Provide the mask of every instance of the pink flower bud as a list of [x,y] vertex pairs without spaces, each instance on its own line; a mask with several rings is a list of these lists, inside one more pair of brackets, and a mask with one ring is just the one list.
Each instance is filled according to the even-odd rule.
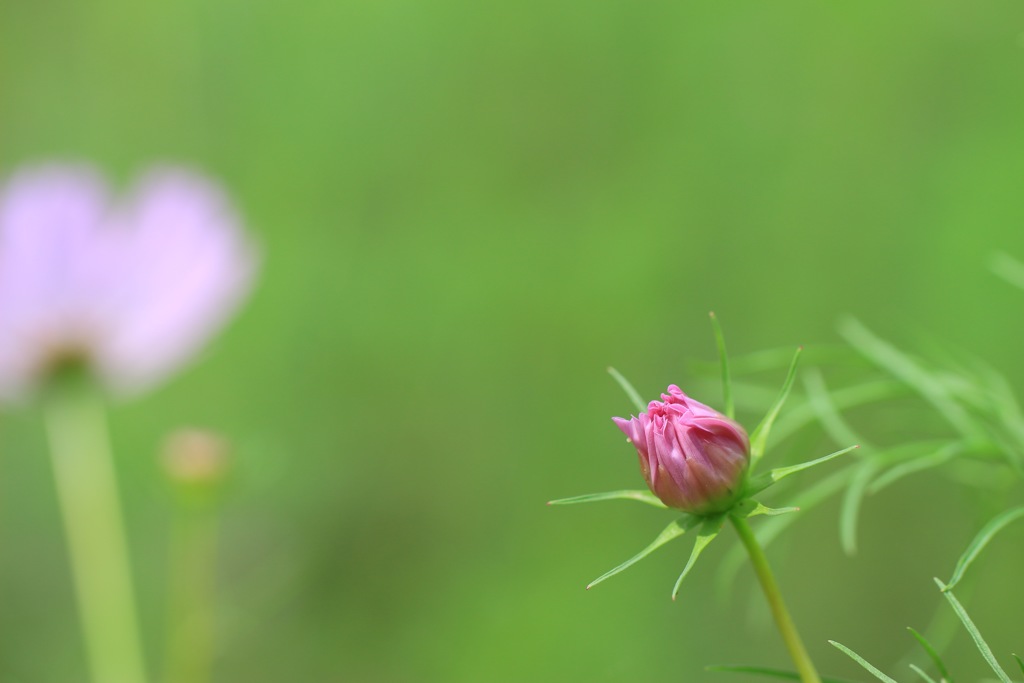
[[743,479],[750,460],[749,438],[742,426],[711,408],[688,397],[676,385],[670,385],[659,401],[650,401],[647,412],[628,420],[616,417],[612,419],[637,449],[643,475],[651,491],[667,506],[698,514],[718,512],[728,509],[742,492]]

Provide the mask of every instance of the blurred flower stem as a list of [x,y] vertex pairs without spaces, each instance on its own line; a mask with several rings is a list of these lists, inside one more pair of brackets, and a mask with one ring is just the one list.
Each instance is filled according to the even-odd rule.
[[115,471],[102,401],[91,385],[79,376],[65,376],[55,382],[46,396],[45,413],[58,497],[63,519],[88,659],[93,683],[143,683],[146,679],[139,633],[131,572]]
[[750,557],[753,568],[768,602],[775,622],[803,683],[821,683],[820,678],[797,631],[794,623],[787,609],[764,552],[745,518],[734,513],[730,518]]
[[209,682],[213,651],[213,590],[217,537],[216,511],[207,506],[178,504],[175,517],[171,553],[171,571],[169,591],[169,624],[166,661],[166,683],[205,683]]
[[230,445],[222,436],[208,430],[182,429],[171,434],[165,441],[162,456],[164,470],[172,487],[174,502],[174,524],[170,553],[170,575],[165,683],[206,683],[210,680],[214,649],[215,603],[214,594],[218,537],[218,517],[220,496],[228,469]]

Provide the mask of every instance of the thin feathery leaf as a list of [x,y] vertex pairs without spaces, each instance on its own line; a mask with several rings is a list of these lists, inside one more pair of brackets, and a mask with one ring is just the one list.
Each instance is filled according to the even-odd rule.
[[[898,397],[909,393],[909,389],[901,382],[886,378],[831,391],[830,399],[837,410],[845,410]],[[816,412],[808,399],[801,403],[795,404],[782,415],[773,428],[773,434],[780,439],[790,436],[817,419]]]
[[1012,384],[1008,379],[985,362],[972,355],[967,355],[963,361],[952,359],[945,362],[953,369],[938,376],[947,385],[948,393],[961,403],[983,415],[990,416],[996,421],[994,427],[1003,428],[990,436],[996,442],[991,444],[1015,471],[1018,476],[1024,476],[1024,418]]
[[627,395],[636,408],[640,412],[645,412],[648,405],[629,381],[613,367],[608,367],[607,371],[615,380]]
[[992,255],[990,262],[990,267],[993,272],[1009,283],[1024,289],[1024,264],[1015,258],[1004,252],[997,252]]
[[867,448],[868,442],[855,432],[841,415],[837,407],[833,402],[820,371],[815,367],[804,373],[804,383],[810,405],[828,436],[837,443],[858,443]]
[[884,683],[897,683],[896,681],[879,670],[855,652],[842,644],[835,641],[829,640],[828,642],[851,658],[867,671]]
[[942,472],[945,477],[958,484],[969,487],[994,491],[1006,490],[1008,485],[1012,485],[1013,481],[1007,476],[1012,474],[1008,468],[993,467],[998,463],[976,459],[957,458],[949,462]]
[[1019,507],[1001,513],[987,523],[971,542],[958,561],[952,577],[946,585],[944,590],[948,591],[961,581],[967,569],[996,534],[1012,522],[1024,516],[1024,507]]
[[878,470],[878,464],[872,460],[865,460],[860,463],[844,495],[840,512],[839,522],[841,546],[847,555],[852,556],[856,554],[857,548],[856,536],[860,509],[867,486]]
[[867,490],[867,495],[873,495],[895,483],[906,476],[940,466],[954,459],[965,451],[962,443],[957,442],[946,446],[931,454],[902,463],[891,468],[877,477],[869,486]]
[[751,463],[750,468],[752,472],[766,450],[769,432],[789,394],[794,382],[797,366],[804,347],[798,347],[793,356],[784,384],[776,401],[751,435]]
[[[762,383],[739,381],[733,373],[731,381],[734,403],[737,410],[743,410],[753,413],[764,413],[774,402],[777,397],[777,389],[769,388]],[[702,393],[709,393],[716,382],[707,380],[704,385],[706,389],[702,388]],[[732,373],[732,365],[730,361],[730,370]]]
[[[962,633],[962,626],[957,615],[944,604],[937,604],[927,626],[921,630],[921,634],[926,634],[927,639],[937,653],[947,651],[952,643]],[[893,665],[894,669],[899,670],[919,661],[920,657],[919,642],[907,648],[897,664]],[[965,582],[964,587],[960,589],[964,593],[970,593],[969,583]],[[952,683],[951,678],[946,683]]]
[[748,495],[759,492],[779,481],[789,476],[824,463],[857,449],[859,445],[853,445],[814,460],[790,466],[773,469],[750,483],[748,491]]
[[952,591],[937,578],[934,578],[936,583],[971,636],[982,656],[996,674],[1002,683],[1012,683],[1010,678],[998,662],[990,648],[960,602],[956,598]]
[[705,667],[705,671],[712,672],[721,672],[751,674],[774,678],[790,680],[801,680],[800,675],[796,672],[789,671],[765,667],[738,665],[710,665]]
[[1002,425],[1015,441],[1018,448],[1012,449],[1006,449],[1006,454],[1012,465],[1019,475],[1024,474],[1024,464],[1021,457],[1020,451],[1024,446],[1024,416],[1013,385],[1007,377],[982,361],[977,361],[978,371],[985,390],[984,394],[990,398],[989,407],[999,418]]
[[621,499],[635,500],[664,510],[666,506],[652,493],[644,490],[620,490],[615,491],[580,495],[562,499],[558,499],[546,502],[548,506],[567,505]]
[[933,679],[919,667],[914,664],[909,664],[910,668],[918,674],[922,679],[926,683],[935,683],[937,682]]
[[[759,675],[767,677],[778,678],[788,680],[801,680],[800,675],[796,672],[785,670],[766,667],[743,665],[712,665],[705,667],[705,670],[711,672],[722,672],[748,674]],[[852,683],[844,679],[825,677],[820,677],[821,683]]]
[[[766,349],[730,356],[730,366],[734,377],[786,370],[791,362],[793,350],[791,346]],[[850,348],[847,344],[839,343],[835,344],[817,344],[807,349],[804,358],[807,362],[822,366],[849,365],[868,367],[869,365],[861,355]],[[717,363],[695,361],[691,364],[695,369],[706,374],[714,373],[718,368]]]
[[711,320],[718,350],[721,368],[723,398],[725,415],[731,419],[735,419],[735,408],[733,398],[728,356],[725,343],[724,335],[719,321],[714,312],[710,312],[709,316]]
[[886,468],[912,461],[931,454],[954,443],[964,444],[960,441],[952,442],[948,439],[930,439],[920,441],[910,442],[884,449],[877,450],[871,456],[881,467]]
[[586,586],[587,590],[613,576],[621,572],[643,559],[662,546],[684,534],[696,525],[700,519],[687,515],[672,522],[660,533],[656,539],[639,553],[628,560],[602,575]]
[[959,433],[971,440],[984,440],[984,433],[964,409],[953,399],[944,383],[916,361],[876,335],[856,319],[849,318],[840,323],[840,334],[854,347],[870,360],[912,388],[934,407]]
[[949,683],[953,683],[953,679],[949,673],[947,668],[938,652],[928,640],[920,633],[913,628],[908,627],[908,630],[926,652],[938,671],[941,679]]
[[698,558],[703,551],[717,536],[722,528],[725,520],[725,515],[720,515],[705,519],[699,532],[689,559],[684,569],[678,578],[673,588],[672,595],[672,600],[676,599],[680,587],[683,581],[695,564]]

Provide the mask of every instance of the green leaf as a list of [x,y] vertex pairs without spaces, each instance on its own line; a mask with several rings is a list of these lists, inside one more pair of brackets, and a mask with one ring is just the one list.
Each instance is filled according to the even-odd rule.
[[1024,264],[1008,254],[1004,252],[996,252],[991,256],[990,266],[991,270],[997,275],[1001,277],[1009,283],[1024,289]]
[[949,683],[953,683],[953,680],[949,673],[947,668],[936,650],[928,640],[921,634],[913,628],[908,627],[908,630],[915,639],[919,642],[934,664],[939,673],[941,678]]
[[660,533],[656,539],[639,553],[628,560],[602,575],[586,586],[587,590],[613,576],[621,572],[643,559],[657,549],[685,533],[699,522],[699,518],[686,515],[672,522]]
[[873,495],[893,484],[906,476],[945,464],[959,455],[965,450],[962,443],[957,442],[946,446],[931,454],[902,463],[891,468],[875,479],[869,486],[867,490],[867,495]]
[[909,664],[910,668],[914,671],[927,683],[937,683],[933,679],[920,668],[913,664]]
[[[944,351],[945,362],[951,371],[937,375],[947,387],[947,392],[960,403],[987,417],[991,416],[998,427],[1002,427],[1006,435],[998,433],[990,435],[995,441],[996,450],[1015,470],[1018,475],[1024,477],[1024,463],[1021,451],[1024,444],[1024,417],[1011,382],[987,363],[973,355]],[[1006,443],[1006,436],[1013,440],[1014,444]]]
[[989,399],[988,409],[998,417],[1001,423],[1017,444],[1017,449],[1009,448],[1004,449],[1007,459],[1018,474],[1024,476],[1024,465],[1019,451],[1024,444],[1024,416],[1012,384],[1006,377],[984,362],[976,361],[983,391],[981,393]]
[[940,414],[961,434],[972,440],[984,439],[984,434],[978,427],[961,405],[954,400],[945,384],[911,357],[875,335],[856,319],[849,318],[840,323],[840,334],[854,347],[871,361],[908,385],[935,407]]
[[974,459],[957,458],[949,462],[942,474],[952,481],[964,486],[995,491],[1003,491],[1014,482],[1010,475],[1014,474],[1007,469],[993,466],[993,462]]
[[840,539],[844,552],[851,556],[855,554],[857,549],[856,540],[857,525],[859,517],[859,512],[866,488],[878,469],[877,463],[872,460],[865,460],[859,464],[843,498],[840,514]]
[[751,435],[751,463],[750,467],[752,471],[766,450],[768,437],[770,430],[789,394],[793,384],[800,355],[804,347],[798,347],[793,356],[787,375],[780,393],[774,404]]
[[[768,677],[790,680],[801,680],[800,675],[796,672],[785,670],[766,667],[742,665],[713,665],[705,667],[705,670],[711,672],[719,672],[738,673],[760,675]],[[821,683],[850,683],[852,682],[842,679],[827,677],[820,677]]]
[[888,676],[872,665],[855,652],[843,645],[835,641],[829,640],[828,642],[838,649],[843,652],[874,676],[885,683],[897,683],[895,680]]
[[984,640],[979,631],[951,590],[937,578],[934,578],[936,583],[971,636],[982,656],[993,670],[1002,683],[1013,683],[997,661],[991,649]]
[[[909,392],[905,384],[886,378],[839,389],[833,390],[830,396],[832,404],[839,410],[845,410],[901,396]],[[781,416],[772,430],[778,439],[791,435],[817,419],[816,413],[810,401],[805,401],[794,406]]]
[[1019,507],[1001,513],[987,523],[983,529],[976,535],[958,561],[952,577],[943,590],[948,591],[961,581],[967,569],[997,533],[1012,522],[1024,516],[1024,507]]
[[567,498],[548,501],[547,505],[567,505],[619,499],[624,499],[635,500],[658,508],[665,509],[666,507],[653,493],[645,490],[621,490],[608,492],[581,495]]
[[748,489],[748,496],[761,491],[786,477],[824,463],[854,450],[860,446],[854,445],[829,454],[815,460],[790,466],[773,469],[752,481]]
[[[751,375],[785,370],[789,367],[792,357],[792,346],[785,346],[759,350],[738,355],[733,353],[730,358],[730,366],[734,377],[742,375]],[[806,350],[805,360],[816,365],[848,366],[852,364],[866,366],[863,357],[844,343],[816,344]],[[718,363],[693,361],[693,365],[707,374],[718,370]]]
[[630,399],[639,412],[645,412],[647,409],[647,404],[629,381],[613,367],[608,367],[606,371],[613,377]]
[[858,443],[866,446],[868,442],[855,432],[841,415],[831,398],[821,373],[818,369],[813,368],[804,375],[804,384],[808,394],[808,400],[818,419],[829,436],[837,443]]
[[1024,672],[1024,660],[1019,656],[1015,654],[1012,655],[1018,664],[1022,672],[1023,674]]
[[682,582],[695,564],[696,561],[705,548],[713,541],[720,531],[725,521],[725,515],[719,515],[714,517],[706,518],[703,523],[699,532],[689,559],[684,569],[678,578],[673,588],[672,595],[672,600],[675,600]]
[[733,399],[728,357],[723,332],[717,317],[713,311],[709,313],[713,328],[721,366],[723,398],[725,413],[730,419],[735,419],[735,408]]

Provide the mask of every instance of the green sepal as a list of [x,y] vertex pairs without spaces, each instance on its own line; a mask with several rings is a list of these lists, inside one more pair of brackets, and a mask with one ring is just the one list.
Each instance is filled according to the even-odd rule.
[[940,579],[936,578],[934,580],[952,607],[954,611],[974,641],[977,648],[985,660],[1003,683],[1013,683],[1010,678],[998,662],[990,648],[960,602],[956,598],[952,591]]
[[645,412],[648,406],[639,393],[627,379],[613,367],[608,367],[607,371],[615,380],[627,395],[640,413]]
[[[791,671],[766,667],[743,665],[712,665],[705,667],[705,671],[714,672],[722,672],[748,674],[760,675],[768,677],[799,681],[802,680],[799,673]],[[849,680],[828,677],[820,677],[821,683],[853,683]]]
[[644,490],[621,490],[608,492],[587,494],[567,498],[548,501],[546,505],[567,505],[621,499],[635,500],[662,509],[667,507],[651,492]]
[[752,471],[764,454],[770,430],[790,392],[795,378],[798,362],[804,347],[798,347],[794,354],[783,386],[775,402],[762,420],[751,434],[751,467]]
[[748,498],[740,502],[734,507],[732,512],[746,518],[762,515],[773,516],[777,516],[799,511],[800,507],[770,508],[757,501]]
[[716,538],[723,526],[726,517],[725,513],[711,517],[705,518],[697,537],[689,559],[681,574],[676,581],[672,593],[672,600],[676,599],[680,587],[683,581],[695,564],[700,555],[712,541]]
[[723,332],[717,317],[714,312],[710,312],[709,316],[711,320],[713,328],[720,360],[722,381],[723,401],[725,415],[731,419],[735,419],[735,407],[733,397],[731,380],[728,357]]
[[852,650],[838,642],[830,640],[828,642],[851,658],[867,671],[884,683],[897,683],[894,679],[885,674],[868,662],[862,657]]
[[912,627],[908,627],[908,631],[918,642],[926,652],[938,671],[941,679],[947,683],[953,683],[953,679],[949,673],[947,668],[937,651],[926,638]]
[[952,577],[945,586],[944,591],[948,591],[961,581],[967,569],[995,535],[1010,523],[1024,516],[1024,507],[1019,507],[1001,513],[987,523],[971,542],[958,561]]
[[[795,494],[795,501],[801,510],[805,510],[823,502],[842,489],[848,479],[849,473],[855,465],[850,465],[817,481],[807,488]],[[747,560],[747,554],[742,545],[736,545],[727,552],[716,573],[716,587],[723,596],[727,595],[733,580],[740,569]],[[764,521],[755,530],[755,535],[762,547],[766,547],[801,516],[792,516],[783,516]]]
[[817,459],[795,465],[773,469],[766,473],[757,477],[750,481],[746,492],[747,496],[753,495],[762,491],[786,477],[826,462],[857,449],[859,445],[854,445],[829,454]]
[[628,560],[602,575],[586,586],[587,590],[609,578],[625,570],[665,544],[684,534],[698,524],[701,519],[689,515],[685,515],[671,523],[660,533],[656,539],[639,553]]

